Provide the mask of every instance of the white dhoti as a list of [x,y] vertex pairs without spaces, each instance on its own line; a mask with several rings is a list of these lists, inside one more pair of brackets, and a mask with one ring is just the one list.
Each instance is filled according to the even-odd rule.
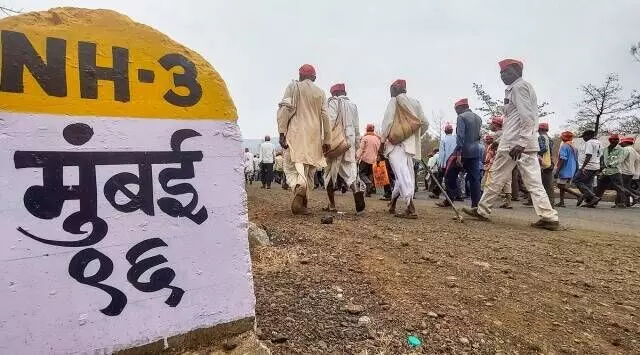
[[405,151],[401,145],[395,145],[388,155],[388,159],[395,176],[395,183],[392,195],[392,199],[398,198],[404,201],[408,207],[414,196],[415,188],[415,181],[413,156]]
[[306,191],[309,185],[313,185],[316,167],[312,165],[300,163],[296,163],[292,162],[290,154],[288,149],[283,151],[283,170],[285,174],[287,180],[287,184],[294,187],[293,191],[295,194],[295,187],[299,185],[301,187]]
[[490,216],[493,204],[499,199],[499,196],[508,181],[510,181],[514,167],[517,165],[523,180],[524,185],[530,193],[536,214],[542,219],[546,221],[558,221],[558,214],[552,207],[547,194],[542,184],[541,178],[540,167],[537,153],[523,153],[521,157],[518,161],[514,161],[509,155],[509,151],[498,151],[491,169],[491,178],[486,187],[479,203],[477,211],[481,215],[488,218]]
[[348,187],[351,187],[356,180],[358,175],[357,172],[357,165],[355,161],[349,161],[345,158],[345,154],[348,154],[348,152],[341,156],[334,159],[327,158],[327,166],[324,170],[324,178],[325,188],[327,188],[328,184],[332,181],[335,186],[338,176],[342,177]]

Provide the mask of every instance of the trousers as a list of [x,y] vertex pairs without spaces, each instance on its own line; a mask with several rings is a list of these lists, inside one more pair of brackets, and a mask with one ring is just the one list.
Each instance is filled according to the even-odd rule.
[[491,169],[492,178],[490,182],[486,188],[478,204],[478,213],[483,216],[488,218],[491,213],[493,205],[499,200],[501,192],[505,184],[512,175],[513,169],[517,166],[523,179],[523,183],[531,195],[534,209],[537,215],[542,219],[548,221],[558,221],[558,216],[557,211],[553,209],[547,194],[542,184],[539,164],[537,153],[523,153],[517,162],[511,158],[508,151],[498,151]]

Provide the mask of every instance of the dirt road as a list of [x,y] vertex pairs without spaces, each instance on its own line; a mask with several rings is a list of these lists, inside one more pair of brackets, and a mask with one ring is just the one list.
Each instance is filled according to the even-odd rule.
[[[463,225],[453,221],[451,211],[433,208],[433,201],[418,201],[419,220],[401,220],[386,214],[384,202],[368,199],[368,214],[363,217],[351,216],[352,202],[347,194],[338,198],[339,209],[348,213],[337,216],[333,225],[320,225],[320,208],[326,201],[321,191],[310,196],[311,216],[292,216],[287,207],[290,195],[281,189],[263,190],[251,187],[248,192],[250,220],[265,227],[275,245],[254,250],[253,263],[259,333],[275,354],[341,353],[354,354],[452,353],[457,354],[625,354],[640,353],[640,232],[626,226],[623,232],[607,233],[589,223],[571,223],[571,229],[563,232],[537,231],[527,225],[535,217],[530,210],[503,213],[490,224],[467,219]],[[411,348],[406,344],[408,335],[415,335],[423,341],[421,347]],[[598,213],[593,218],[602,217],[601,224],[615,230],[615,225]]]

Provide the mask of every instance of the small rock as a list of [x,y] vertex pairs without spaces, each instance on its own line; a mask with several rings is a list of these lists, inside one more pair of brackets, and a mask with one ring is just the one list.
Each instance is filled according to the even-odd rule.
[[295,320],[291,317],[287,317],[286,316],[285,321],[290,322],[295,322]]
[[223,349],[226,351],[230,351],[236,348],[239,344],[237,339],[231,339],[223,343]]
[[321,339],[318,343],[318,345],[321,349],[326,350],[328,349],[328,346],[326,342],[322,340]]
[[321,224],[333,224],[334,220],[333,216],[326,216],[321,218]]
[[288,338],[282,335],[276,335],[271,341],[276,344],[281,344],[287,342]]
[[279,297],[284,296],[284,292],[280,291],[276,291],[273,295],[277,297]]
[[248,227],[248,236],[250,248],[252,250],[257,246],[267,246],[271,245],[269,237],[266,231],[258,226],[253,222],[249,222]]
[[428,316],[432,318],[437,318],[439,317],[437,313],[431,311],[427,313],[427,317]]
[[305,265],[310,263],[310,259],[306,258],[303,258],[299,260],[299,263]]
[[473,264],[484,268],[490,268],[490,264],[488,262],[484,262],[474,261]]
[[401,243],[401,246],[406,247],[408,247],[410,244],[407,242],[405,241]]
[[363,316],[358,319],[358,325],[361,326],[365,326],[371,324],[371,320],[370,317],[366,316]]
[[362,313],[364,311],[364,307],[360,305],[356,305],[351,303],[346,304],[343,309],[347,311],[349,313],[355,315]]
[[338,286],[332,286],[332,288],[335,292],[340,294],[343,293],[343,289]]
[[454,281],[458,279],[457,277],[453,276],[447,276],[446,279],[450,281]]
[[470,343],[469,339],[465,337],[460,337],[462,338],[459,338],[460,343],[465,344],[463,345],[468,345]]
[[498,320],[494,320],[493,323],[496,326],[500,327],[504,324],[502,322]]

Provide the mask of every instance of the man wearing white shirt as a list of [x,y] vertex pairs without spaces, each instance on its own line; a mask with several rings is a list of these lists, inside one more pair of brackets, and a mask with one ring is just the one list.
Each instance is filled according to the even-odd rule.
[[583,133],[581,137],[584,140],[584,144],[580,147],[579,152],[578,166],[579,170],[574,179],[574,183],[581,193],[583,197],[577,199],[577,205],[580,206],[584,200],[589,204],[595,199],[597,199],[593,190],[593,182],[596,175],[600,170],[601,168],[600,162],[602,154],[602,146],[600,142],[596,137],[595,131],[591,130],[588,130]]
[[271,143],[271,139],[269,135],[267,135],[264,142],[260,145],[260,156],[262,184],[262,188],[270,189],[273,178],[273,168],[275,160],[275,146]]
[[638,193],[631,188],[631,182],[637,179],[640,174],[640,155],[634,148],[635,139],[632,137],[625,137],[621,139],[620,144],[626,152],[624,159],[620,165],[620,171],[622,175],[622,180],[623,186],[626,190],[626,197],[624,203],[628,207],[639,202],[637,197],[632,196]]
[[360,139],[358,110],[356,105],[347,97],[345,85],[341,83],[333,85],[330,89],[331,96],[328,100],[327,105],[327,113],[331,127],[334,127],[338,120],[342,120],[342,125],[344,129],[344,135],[350,147],[342,154],[336,157],[326,158],[327,165],[324,170],[324,182],[328,197],[329,205],[323,210],[332,212],[336,211],[335,200],[335,186],[338,181],[338,177],[342,178],[345,184],[352,192],[354,197],[356,213],[364,212],[365,207],[364,192],[361,188],[360,180],[358,176],[358,168],[356,158],[356,144]]
[[244,159],[244,164],[245,182],[249,184],[252,184],[253,180],[254,166],[254,158],[253,154],[249,151],[249,148],[245,148]]
[[551,230],[560,230],[557,211],[553,209],[548,196],[543,186],[540,171],[540,165],[537,154],[539,150],[538,138],[538,112],[537,99],[533,86],[522,78],[523,66],[522,62],[512,59],[507,59],[499,62],[501,79],[507,86],[505,92],[505,116],[503,126],[503,132],[491,170],[492,177],[482,196],[477,208],[462,208],[465,213],[484,221],[488,220],[494,203],[498,201],[502,189],[512,173],[514,167],[517,166],[522,176],[524,184],[531,195],[534,209],[540,220],[532,224],[533,227]]
[[[389,211],[398,217],[415,219],[417,216],[413,200],[415,191],[415,180],[413,159],[421,160],[421,145],[420,138],[422,134],[428,127],[421,104],[416,100],[407,96],[406,91],[406,80],[398,79],[390,86],[390,93],[391,97],[382,124],[384,151],[384,156],[388,159],[396,177],[396,181],[393,189]],[[399,142],[390,142],[390,136],[391,128],[399,115],[408,113],[420,121],[420,125],[410,136]],[[398,199],[402,199],[406,205],[404,213],[396,213],[396,206]]]

